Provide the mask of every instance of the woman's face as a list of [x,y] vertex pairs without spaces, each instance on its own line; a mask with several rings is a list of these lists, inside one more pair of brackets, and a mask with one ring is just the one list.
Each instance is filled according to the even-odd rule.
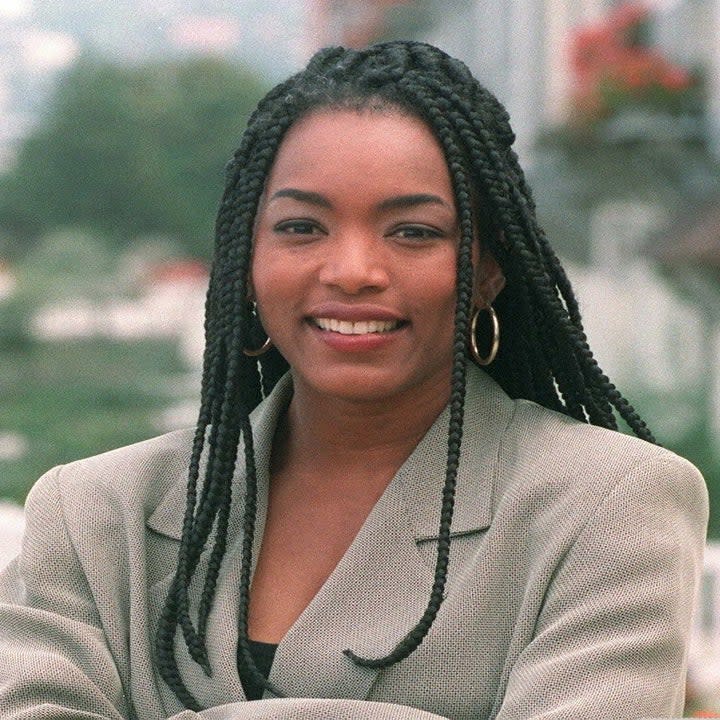
[[440,146],[421,120],[396,112],[329,110],[312,113],[293,125],[280,146],[256,218],[251,284],[265,330],[292,368],[296,388],[348,400],[392,401],[408,393],[432,393],[447,398],[451,368],[457,256],[459,239],[458,219],[449,174]]

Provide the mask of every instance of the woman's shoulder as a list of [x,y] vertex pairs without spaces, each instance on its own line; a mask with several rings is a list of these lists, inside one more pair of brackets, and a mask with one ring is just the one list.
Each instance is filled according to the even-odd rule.
[[584,423],[526,400],[515,400],[512,418],[503,437],[501,454],[504,470],[499,476],[505,478],[507,490],[523,485],[526,491],[546,494],[556,500],[563,498],[577,507],[603,501],[608,496],[616,492],[635,492],[641,489],[658,497],[663,496],[678,506],[691,505],[697,508],[707,504],[707,490],[701,473],[691,462],[667,449],[625,433]]
[[505,439],[516,452],[530,451],[548,462],[562,462],[571,466],[581,466],[588,470],[595,466],[607,468],[609,465],[630,468],[646,462],[652,463],[690,465],[688,461],[662,446],[643,440],[627,433],[586,423],[528,400],[519,399],[514,401],[513,418]]
[[[651,537],[654,527],[672,528],[673,536],[684,534],[686,544],[695,556],[703,545],[708,515],[708,495],[702,475],[689,461],[662,447],[620,432],[587,424],[527,400],[510,398],[498,388],[485,383],[483,395],[473,408],[489,425],[485,428],[475,420],[470,423],[477,433],[469,438],[467,474],[474,479],[474,503],[481,503],[489,495],[491,525],[498,538],[524,538],[523,548],[540,563],[550,555],[554,558],[568,551],[587,528],[588,543],[613,545],[622,535],[630,543],[641,544]],[[646,528],[633,539],[630,529]],[[497,540],[504,547],[512,547]]]
[[98,512],[105,508],[124,514],[136,512],[147,518],[171,489],[186,481],[194,433],[194,429],[183,429],[56,467],[44,474],[31,489],[26,506],[30,508],[52,501],[72,510],[73,514]]
[[685,474],[700,476],[691,463],[665,448],[622,432],[585,423],[526,399],[511,399],[488,374],[473,369],[469,386],[466,420],[471,436],[475,436],[479,452],[489,453],[488,443],[494,447],[492,451],[500,461],[509,481],[517,478],[530,485],[535,477],[541,483],[564,478],[572,479],[573,483],[607,484],[644,466],[662,468],[676,469]]

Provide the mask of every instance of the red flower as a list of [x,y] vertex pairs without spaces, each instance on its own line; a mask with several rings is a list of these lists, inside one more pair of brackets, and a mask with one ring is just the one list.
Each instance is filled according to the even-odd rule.
[[672,91],[681,91],[689,88],[692,84],[692,77],[688,71],[677,66],[668,66],[665,70],[660,80],[660,84],[666,89]]
[[650,101],[656,104],[672,94],[680,95],[692,85],[692,77],[688,71],[672,63],[657,49],[643,45],[641,27],[650,17],[650,8],[643,2],[629,2],[613,10],[599,22],[577,29],[572,39],[570,56],[574,77],[573,105],[576,113],[584,117],[600,117],[620,107],[624,104]]

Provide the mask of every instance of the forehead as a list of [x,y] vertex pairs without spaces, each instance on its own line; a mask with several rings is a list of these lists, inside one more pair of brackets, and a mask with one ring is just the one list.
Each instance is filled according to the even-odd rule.
[[289,129],[280,146],[268,178],[267,189],[274,190],[282,186],[302,187],[307,184],[332,187],[340,183],[344,186],[351,185],[360,189],[365,181],[379,182],[384,186],[398,185],[407,190],[409,185],[416,185],[415,190],[423,190],[429,184],[446,195],[453,196],[450,178],[442,148],[426,124],[416,117],[394,110],[341,110],[317,110],[302,118]]

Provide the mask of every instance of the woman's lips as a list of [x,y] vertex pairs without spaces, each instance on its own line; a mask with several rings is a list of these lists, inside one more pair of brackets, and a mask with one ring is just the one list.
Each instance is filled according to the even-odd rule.
[[378,350],[395,342],[406,326],[410,325],[407,321],[395,319],[391,320],[378,320],[374,319],[356,320],[351,320],[323,317],[309,317],[306,322],[320,342],[335,351],[356,353]]
[[354,350],[374,349],[380,347],[397,336],[398,331],[410,324],[393,309],[373,303],[346,303],[334,301],[327,301],[316,304],[310,308],[305,321],[314,329],[322,340],[337,349]]

